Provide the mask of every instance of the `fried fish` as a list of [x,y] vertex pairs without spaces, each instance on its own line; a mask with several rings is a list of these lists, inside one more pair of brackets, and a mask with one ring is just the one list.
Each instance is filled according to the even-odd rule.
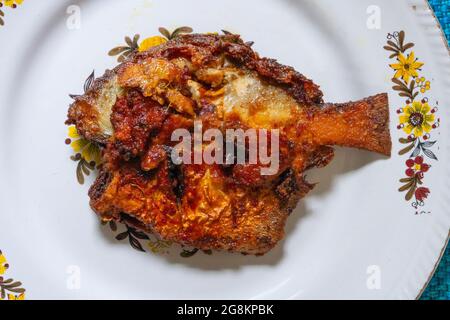
[[[171,241],[203,250],[222,250],[259,255],[269,252],[283,237],[286,220],[300,199],[314,187],[304,179],[305,170],[326,166],[333,158],[333,145],[364,149],[389,156],[391,149],[388,101],[387,94],[380,94],[358,101],[339,104],[325,103],[320,87],[290,67],[282,65],[275,60],[261,57],[237,35],[192,34],[180,36],[148,51],[135,53],[124,62],[94,81],[93,86],[83,95],[77,97],[69,109],[67,125],[75,125],[80,134],[101,147],[103,163],[99,175],[89,191],[91,208],[105,221],[118,220]],[[276,129],[279,133],[279,169],[275,175],[261,175],[261,164],[175,164],[170,155],[176,142],[171,140],[172,131],[182,128],[192,132],[195,121],[201,121],[204,129],[216,128],[223,132],[229,129]]]

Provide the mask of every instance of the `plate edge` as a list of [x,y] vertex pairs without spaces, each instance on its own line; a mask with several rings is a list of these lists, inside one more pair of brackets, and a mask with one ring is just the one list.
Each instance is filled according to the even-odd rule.
[[[443,247],[442,247],[437,260],[434,265],[424,284],[419,291],[414,300],[418,300],[421,298],[436,272],[445,253],[450,241],[450,230],[449,230],[445,241]],[[435,24],[439,31],[439,36],[441,41],[443,41],[445,47],[450,56],[450,46],[441,24],[440,23],[435,13],[430,4],[427,0],[422,0],[422,4],[425,8],[429,10],[429,13],[434,20]],[[418,6],[412,1],[414,0],[410,0],[410,6],[414,8]]]

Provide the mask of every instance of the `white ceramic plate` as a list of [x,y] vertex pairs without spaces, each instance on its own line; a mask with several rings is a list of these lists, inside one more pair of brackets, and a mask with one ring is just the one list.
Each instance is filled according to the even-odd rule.
[[[237,1],[178,0],[126,1],[24,1],[14,9],[2,6],[4,25],[0,29],[0,147],[0,248],[9,265],[6,271],[0,257],[0,267],[4,280],[10,278],[22,282],[26,298],[157,298],[186,298],[301,299],[324,298],[412,299],[417,297],[431,275],[447,241],[450,223],[450,189],[449,178],[450,144],[448,124],[450,120],[450,58],[441,31],[425,1],[353,0],[338,1],[264,0]],[[97,75],[116,64],[116,58],[106,55],[110,49],[123,43],[123,36],[138,34],[143,38],[158,34],[158,26],[172,29],[183,25],[191,26],[196,32],[213,32],[225,29],[242,35],[244,39],[255,41],[254,47],[261,55],[278,58],[282,63],[291,65],[321,85],[327,101],[338,102],[358,99],[380,92],[388,92],[390,97],[393,156],[388,159],[363,151],[340,149],[330,167],[309,174],[309,180],[320,182],[316,189],[301,203],[289,219],[285,240],[264,257],[258,257],[221,253],[210,255],[199,253],[189,258],[180,257],[178,247],[157,254],[134,251],[127,242],[113,239],[118,233],[101,224],[88,206],[87,189],[92,180],[92,173],[81,187],[75,177],[76,163],[68,158],[74,153],[64,143],[68,133],[64,123],[71,93],[80,93],[85,79],[94,68]],[[396,62],[384,48],[388,33],[405,30],[405,43],[412,42],[415,46],[406,50],[405,56],[412,51],[423,65],[418,73],[431,83],[430,90],[416,97],[417,102],[427,96],[430,108],[439,107],[430,125],[440,119],[440,127],[432,129],[424,147],[438,157],[438,162],[420,153],[431,167],[423,176],[423,187],[431,191],[425,200],[423,188],[416,195],[425,202],[414,209],[417,198],[406,201],[399,179],[406,178],[407,160],[413,150],[402,156],[397,153],[408,145],[397,141],[409,135],[398,129],[399,119],[396,110],[405,106],[405,98],[391,88],[394,71],[388,65]],[[143,247],[150,251],[146,241],[141,241]]]

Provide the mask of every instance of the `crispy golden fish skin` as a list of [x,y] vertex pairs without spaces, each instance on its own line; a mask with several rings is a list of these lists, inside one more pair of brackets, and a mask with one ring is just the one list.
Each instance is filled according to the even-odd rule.
[[[203,250],[218,250],[258,255],[267,254],[284,236],[284,228],[288,217],[297,204],[314,186],[305,180],[304,174],[307,169],[326,166],[334,156],[333,145],[364,149],[389,156],[391,151],[388,99],[386,94],[380,94],[358,101],[338,104],[324,103],[322,93],[317,85],[290,67],[279,64],[276,60],[260,57],[236,35],[211,35],[197,34],[180,36],[164,44],[136,54],[97,80],[89,91],[76,99],[69,109],[67,124],[74,124],[82,135],[102,148],[103,164],[99,175],[89,192],[91,208],[104,220],[118,220],[171,241]],[[202,121],[204,131],[214,127],[224,132],[228,129],[279,129],[280,163],[278,173],[270,176],[261,175],[261,164],[239,164],[229,165],[188,164],[174,165],[169,154],[176,143],[171,140],[172,131],[181,128],[192,130],[195,121]]]

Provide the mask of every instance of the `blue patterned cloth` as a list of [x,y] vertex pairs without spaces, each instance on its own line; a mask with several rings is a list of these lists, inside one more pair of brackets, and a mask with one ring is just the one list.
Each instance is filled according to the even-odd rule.
[[440,22],[449,42],[450,45],[450,0],[429,0],[429,2],[435,12],[436,15]]
[[[435,274],[426,289],[421,298],[423,300],[450,300],[450,246],[448,246]],[[444,31],[447,37],[447,41],[450,43],[450,0],[428,0],[441,24]]]

